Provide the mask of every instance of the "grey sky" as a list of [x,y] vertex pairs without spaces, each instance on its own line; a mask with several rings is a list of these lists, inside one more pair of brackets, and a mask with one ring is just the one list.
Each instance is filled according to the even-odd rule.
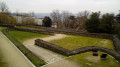
[[104,14],[104,12],[107,13],[105,12],[112,13],[118,13],[118,10],[120,10],[120,0],[0,0],[1,1],[6,2],[6,3],[9,7],[11,12],[16,12],[14,11],[19,10],[21,12],[26,12],[33,11],[37,13],[46,13],[50,12],[54,9],[58,9],[62,11],[63,10],[67,10],[73,13],[76,13],[80,11],[87,10],[92,11],[90,12],[94,11],[92,12],[98,11],[102,11]]

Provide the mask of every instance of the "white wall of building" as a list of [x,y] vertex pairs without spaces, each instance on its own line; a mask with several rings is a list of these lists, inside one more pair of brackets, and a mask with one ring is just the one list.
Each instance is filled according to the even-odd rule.
[[[35,19],[35,23],[39,24],[37,25],[42,25],[42,21],[43,19],[31,17],[34,19]],[[18,23],[22,23],[22,16],[12,16],[16,18]],[[27,18],[29,17],[26,17],[23,19]]]

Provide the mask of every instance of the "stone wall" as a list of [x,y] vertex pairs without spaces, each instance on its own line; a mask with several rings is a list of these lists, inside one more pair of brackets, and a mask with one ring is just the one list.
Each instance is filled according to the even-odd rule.
[[116,50],[116,51],[120,53],[120,41],[117,35],[113,35],[113,44]]
[[49,31],[41,30],[34,30],[30,29],[18,28],[14,27],[13,29],[15,30],[28,32],[37,33],[44,34],[53,35],[54,33]]
[[0,24],[0,26],[5,27],[9,27],[13,28],[14,26],[14,25],[2,24]]
[[45,48],[53,51],[56,52],[63,54],[67,56],[70,56],[79,54],[83,53],[97,50],[98,51],[104,52],[112,56],[118,61],[120,62],[120,54],[114,50],[105,48],[103,47],[92,46],[86,47],[81,48],[73,50],[70,50],[63,48],[51,43],[38,39],[36,40],[35,41],[35,45],[37,45],[37,46]]
[[103,47],[92,46],[88,46],[88,47],[79,48],[79,49],[72,50],[71,55],[75,55],[83,53],[97,50],[98,51],[104,52],[112,56],[119,62],[120,62],[120,54],[114,50],[105,48]]
[[[10,27],[14,29],[15,30],[23,31],[36,33],[49,34],[60,33],[72,35],[84,36],[89,37],[102,38],[107,39],[111,39],[113,42],[113,44],[115,48],[115,50],[113,50],[101,47],[94,46],[86,47],[81,48],[70,51],[70,50],[63,48],[51,43],[44,41],[39,39],[35,40],[35,45],[48,49],[52,50],[52,51],[56,52],[69,56],[79,54],[86,52],[92,51],[95,50],[101,51],[109,54],[115,58],[116,60],[120,62],[120,53],[119,55],[120,51],[120,41],[116,35],[101,34],[93,33],[83,33],[76,31],[72,31],[68,30],[70,31],[64,30],[54,29],[54,30],[50,28],[51,29],[47,29],[46,31],[37,30],[33,30],[27,29],[17,28],[13,26],[9,25],[0,25],[1,26]],[[19,43],[21,47],[24,47],[29,53],[33,53],[30,51],[22,45],[21,43],[15,39],[14,40]],[[20,48],[19,45],[18,48]],[[12,35],[11,37],[13,38]]]
[[71,51],[64,48],[58,46],[54,44],[44,41],[40,39],[36,39],[35,41],[35,45],[37,45],[37,46],[45,48],[53,51],[56,52],[69,56]]
[[51,32],[61,34],[59,33],[63,34],[74,35],[84,36],[89,37],[101,38],[108,39],[112,39],[113,38],[112,35],[106,34],[92,33],[86,33],[81,31],[77,31],[72,29],[60,29],[48,27],[44,27],[34,26],[29,26],[27,27],[32,27],[46,30],[49,32]]

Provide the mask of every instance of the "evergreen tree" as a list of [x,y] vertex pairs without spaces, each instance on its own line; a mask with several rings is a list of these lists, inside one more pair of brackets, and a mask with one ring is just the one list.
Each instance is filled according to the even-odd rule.
[[43,20],[42,19],[43,23],[43,26],[47,27],[51,27],[52,23],[51,19],[50,18],[50,17],[45,16]]
[[98,28],[100,23],[99,16],[100,16],[100,12],[92,12],[92,14],[91,14],[89,19],[87,20],[85,26],[86,24],[86,28],[88,32],[91,32],[94,33],[92,32],[97,33],[99,32],[99,28]]
[[102,16],[100,26],[99,24],[100,33],[110,33],[108,34],[112,33],[113,27],[112,28],[112,24],[114,21],[114,14],[111,14],[107,13]]

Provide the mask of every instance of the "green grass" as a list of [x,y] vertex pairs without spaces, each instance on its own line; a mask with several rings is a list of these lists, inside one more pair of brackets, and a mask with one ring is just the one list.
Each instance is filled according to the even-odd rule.
[[46,37],[50,35],[48,35],[40,34],[27,32],[19,31],[9,31],[10,36],[11,35],[16,39],[21,42],[22,42],[28,39],[33,38],[40,37],[43,38],[41,37]]
[[86,37],[82,36],[68,35],[66,35],[68,36],[62,39],[56,40],[51,41],[51,43],[58,45],[61,47],[71,50],[83,47],[92,46],[98,46],[107,48],[111,49],[115,49],[113,48],[113,44],[111,40],[98,38]]
[[[36,67],[39,67],[46,64],[45,62],[37,57],[31,53],[27,52],[29,51],[27,50],[22,46],[20,45],[15,41],[8,35],[6,35],[20,50],[20,52],[21,50],[23,54],[24,53]],[[19,41],[22,42],[25,40],[29,39],[30,38],[41,37],[45,37],[50,35],[46,35],[34,33],[27,32],[17,31],[9,31],[10,36],[11,35]]]
[[2,29],[7,29],[7,27],[0,27],[0,31],[4,30]]
[[69,60],[73,62],[75,62],[82,66],[83,67],[120,67],[120,64],[113,58],[109,55],[108,54],[107,59],[100,59],[100,55],[103,53],[101,52],[97,53],[99,54],[99,56],[95,57],[97,56],[92,56],[92,52],[88,52],[86,53],[85,53],[77,55],[67,58],[67,60]]
[[38,30],[44,30],[42,29],[36,28],[24,26],[17,26],[17,28],[22,28],[27,29]]

